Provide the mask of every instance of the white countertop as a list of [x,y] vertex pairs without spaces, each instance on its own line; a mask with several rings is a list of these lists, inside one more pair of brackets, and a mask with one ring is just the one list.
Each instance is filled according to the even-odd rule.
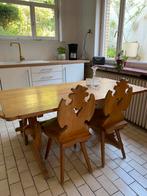
[[89,60],[38,60],[30,61],[32,60],[28,61],[27,60],[25,61],[19,61],[13,62],[15,61],[4,62],[0,62],[0,68],[6,68],[19,67],[34,66],[50,65],[69,64],[84,63],[89,63]]

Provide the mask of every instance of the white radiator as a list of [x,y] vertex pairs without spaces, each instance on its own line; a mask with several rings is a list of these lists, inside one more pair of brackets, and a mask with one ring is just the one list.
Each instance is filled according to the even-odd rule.
[[[141,93],[133,95],[131,102],[129,107],[125,113],[125,118],[133,123],[134,123],[139,126],[145,129],[147,129],[147,92],[143,92],[145,93]],[[112,79],[119,80],[122,78],[128,79],[129,83],[144,87],[147,87],[147,81],[142,79],[140,79],[136,77],[131,76],[127,76],[120,74],[119,75],[114,73],[106,72],[97,70],[97,76],[99,77],[103,77]]]

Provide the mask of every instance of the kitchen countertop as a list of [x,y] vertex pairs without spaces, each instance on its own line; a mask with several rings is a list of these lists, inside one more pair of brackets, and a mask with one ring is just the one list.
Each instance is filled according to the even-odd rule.
[[145,76],[146,78],[147,74],[147,69],[143,69],[128,67],[124,67],[123,70],[119,71],[118,71],[114,65],[97,65],[100,70],[113,72],[118,73],[137,76],[139,77],[140,76]]
[[29,61],[22,61],[16,62],[12,61],[6,62],[0,62],[0,68],[9,68],[24,67],[40,66],[49,65],[55,65],[70,64],[85,63],[89,63],[89,60],[50,60],[46,61],[42,60],[37,60],[31,61],[31,60]]

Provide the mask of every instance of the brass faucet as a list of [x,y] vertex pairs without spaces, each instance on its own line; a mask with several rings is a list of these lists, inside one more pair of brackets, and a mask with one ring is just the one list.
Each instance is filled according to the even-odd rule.
[[13,44],[18,45],[19,51],[19,60],[22,61],[26,59],[22,56],[22,55],[20,43],[18,42],[10,42],[10,46],[15,45]]

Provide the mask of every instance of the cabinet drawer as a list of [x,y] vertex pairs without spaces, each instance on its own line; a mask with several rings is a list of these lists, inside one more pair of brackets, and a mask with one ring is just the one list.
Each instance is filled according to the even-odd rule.
[[52,84],[58,84],[63,83],[62,79],[57,79],[59,80],[55,80],[43,81],[37,81],[32,83],[33,86],[42,86]]
[[39,66],[31,67],[31,72],[34,73],[40,73],[55,72],[62,72],[62,65],[56,65],[52,66],[48,65],[49,66]]
[[33,73],[32,76],[32,81],[46,81],[51,80],[62,79],[63,75],[62,77],[62,72],[52,72],[48,73]]

